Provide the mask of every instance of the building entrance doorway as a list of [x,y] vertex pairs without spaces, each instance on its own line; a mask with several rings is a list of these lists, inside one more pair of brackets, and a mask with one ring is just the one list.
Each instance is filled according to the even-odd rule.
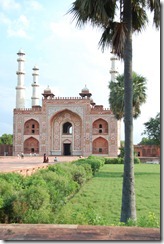
[[67,154],[67,156],[70,155],[71,155],[71,143],[64,143],[63,146],[63,150],[64,148],[63,153],[66,157]]

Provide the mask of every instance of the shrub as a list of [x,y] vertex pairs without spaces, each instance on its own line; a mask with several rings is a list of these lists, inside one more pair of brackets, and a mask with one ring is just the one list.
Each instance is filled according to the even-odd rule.
[[44,215],[45,218],[45,211],[50,214],[47,216],[51,216],[50,199],[49,192],[48,194],[47,189],[42,186],[41,186],[32,185],[27,188],[19,192],[18,196],[17,197],[13,203],[13,211],[15,219],[15,222],[24,223],[49,223],[49,219],[47,218],[44,219],[42,216]]
[[[105,164],[124,164],[124,159],[120,157],[116,158],[105,158]],[[139,164],[140,163],[140,159],[138,158],[134,158],[134,164]]]
[[23,185],[24,177],[21,175],[17,173],[6,173],[4,174],[0,174],[0,180],[3,179],[7,181],[5,182],[7,182],[13,186],[15,190],[17,190],[21,189]]
[[17,192],[13,186],[8,182],[4,179],[0,179],[0,203],[1,201],[0,210],[0,223],[8,223],[12,222],[13,216],[13,201],[15,200]]
[[117,157],[119,158],[105,158],[105,164],[123,164],[123,158]]
[[87,163],[85,159],[83,160],[80,159],[80,160],[73,162],[72,165],[75,165],[83,167],[85,171],[86,176],[86,180],[88,180],[92,178],[93,174],[92,175],[92,170],[91,165]]
[[90,164],[84,163],[80,165],[85,169],[86,175],[86,180],[87,180],[91,179],[93,175],[92,174],[92,169]]
[[37,186],[41,186],[46,187],[46,182],[43,178],[40,172],[36,172],[36,173],[32,175],[25,178],[24,181],[24,187],[26,188],[31,186],[32,185]]
[[105,162],[105,158],[100,156],[97,156],[91,155],[87,158],[90,159],[98,160],[100,163],[100,167],[102,167],[103,166]]
[[70,176],[70,165],[71,167],[70,163],[64,163],[60,164],[51,165],[48,167],[48,171],[52,171],[59,175],[66,175],[67,173],[67,176]]
[[80,166],[75,165],[71,165],[71,171],[72,179],[80,185],[80,186],[84,184],[86,180],[86,175],[85,168],[79,165]]
[[89,159],[88,158],[87,163],[89,163],[90,164],[92,169],[93,175],[95,175],[96,171],[97,173],[99,169],[101,164],[99,160]]
[[93,176],[98,170],[99,170],[101,166],[103,166],[105,162],[105,158],[104,157],[94,156],[92,155],[87,158],[83,158],[76,161],[74,161],[74,164],[78,165],[82,165],[87,164],[91,166]]
[[134,164],[138,164],[141,163],[140,159],[136,157],[134,159]]
[[60,208],[65,203],[66,199],[75,193],[79,188],[79,186],[77,182],[73,181],[72,177],[71,179],[71,174],[67,174],[67,172],[65,172],[65,175],[60,175],[53,171],[45,171],[47,172],[41,171],[43,172],[40,172],[47,185],[47,189],[49,193],[50,197],[50,203],[54,212],[56,212],[58,208]]

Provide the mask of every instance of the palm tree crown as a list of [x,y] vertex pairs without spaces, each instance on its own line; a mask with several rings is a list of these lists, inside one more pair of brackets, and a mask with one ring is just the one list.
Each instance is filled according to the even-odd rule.
[[[110,81],[109,86],[110,92],[109,101],[110,107],[113,112],[117,120],[124,118],[124,75],[119,75],[116,77],[116,81],[118,82]],[[133,117],[136,118],[141,114],[141,112],[140,108],[142,104],[146,102],[146,80],[143,76],[139,75],[137,75],[134,71],[132,75],[133,87]]]
[[[73,20],[76,20],[77,27],[80,27],[89,22],[93,26],[100,27],[102,30],[102,35],[99,42],[99,46],[101,46],[103,51],[107,47],[111,46],[112,52],[121,58],[125,57],[124,56],[124,46],[126,41],[127,31],[127,26],[123,18],[124,2],[123,0],[77,0],[73,2],[71,9],[67,12],[73,15]],[[156,27],[159,28],[160,22],[160,0],[132,0],[132,10],[131,8],[132,16],[132,32],[141,32],[146,26],[148,22],[147,9],[154,13],[154,22]]]

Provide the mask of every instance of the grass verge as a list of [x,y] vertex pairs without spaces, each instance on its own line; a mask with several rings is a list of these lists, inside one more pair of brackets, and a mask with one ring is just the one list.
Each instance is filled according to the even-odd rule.
[[[81,189],[61,210],[56,217],[56,223],[61,224],[81,224],[85,225],[89,224],[94,225],[121,225],[120,222],[121,199],[122,195],[123,165],[104,165],[95,175],[92,179],[85,184]],[[136,199],[137,219],[137,223],[129,221],[128,225],[135,225],[147,227],[159,227],[160,215],[160,165],[150,164],[136,164],[135,167],[135,179]]]

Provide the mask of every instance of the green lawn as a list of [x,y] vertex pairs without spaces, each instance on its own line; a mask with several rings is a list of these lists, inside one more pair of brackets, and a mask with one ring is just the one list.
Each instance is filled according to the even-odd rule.
[[[111,225],[113,224],[118,225],[120,219],[121,201],[122,195],[123,165],[110,165],[104,165],[96,175],[82,187],[80,191],[66,204],[58,214],[56,221],[57,223],[70,224],[82,224]],[[160,220],[160,165],[154,164],[135,164],[135,179],[136,199],[137,219],[141,222],[150,222],[148,221],[156,222]]]

